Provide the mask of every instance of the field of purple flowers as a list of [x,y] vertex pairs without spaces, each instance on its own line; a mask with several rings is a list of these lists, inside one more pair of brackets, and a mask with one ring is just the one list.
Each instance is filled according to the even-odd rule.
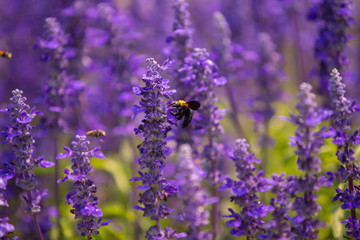
[[0,189],[0,240],[45,239],[92,239],[151,240],[180,239],[194,240],[267,239],[360,239],[360,184],[360,169],[356,161],[359,154],[360,94],[360,3],[354,0],[63,0],[14,0],[0,2],[0,82]]

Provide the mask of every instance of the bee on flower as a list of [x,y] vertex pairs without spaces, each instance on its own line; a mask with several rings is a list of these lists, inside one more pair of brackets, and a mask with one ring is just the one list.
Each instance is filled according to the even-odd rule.
[[184,122],[183,120],[182,128],[184,128],[188,127],[191,122],[193,115],[193,110],[197,110],[200,108],[201,104],[197,101],[191,101],[177,100],[179,101],[174,101],[170,103],[170,106],[175,107],[177,108],[177,112],[173,114],[178,120],[181,120],[184,116]]

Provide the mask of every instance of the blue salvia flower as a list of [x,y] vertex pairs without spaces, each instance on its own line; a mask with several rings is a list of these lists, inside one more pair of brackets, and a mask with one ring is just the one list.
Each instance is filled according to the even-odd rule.
[[172,114],[167,112],[167,103],[163,100],[170,100],[171,96],[175,93],[175,90],[166,90],[169,88],[168,84],[169,80],[163,78],[160,74],[172,65],[173,61],[165,61],[161,67],[154,59],[150,58],[147,61],[147,72],[143,75],[142,80],[146,85],[143,87],[133,87],[134,94],[142,96],[139,107],[138,105],[133,106],[134,118],[137,113],[144,112],[145,116],[138,128],[135,128],[135,133],[143,135],[143,143],[138,146],[141,156],[137,161],[140,167],[139,176],[129,179],[135,181],[142,181],[142,185],[137,188],[145,192],[141,194],[139,202],[144,207],[138,206],[133,207],[137,210],[144,211],[144,215],[149,217],[156,222],[146,233],[145,239],[157,239],[180,238],[187,235],[183,233],[178,234],[170,228],[161,229],[160,220],[165,219],[172,210],[167,208],[165,201],[178,191],[177,187],[169,183],[163,176],[166,156],[170,154],[170,150],[166,145],[166,137],[171,128],[170,124],[172,120],[167,116]]
[[327,91],[329,84],[329,73],[333,68],[337,68],[340,71],[344,69],[348,65],[348,61],[345,52],[346,47],[350,38],[349,29],[354,20],[352,14],[353,4],[353,0],[322,0],[321,2],[312,7],[308,15],[308,19],[321,21],[321,25],[319,28],[319,36],[315,43],[315,50],[314,54],[316,59],[318,59],[319,63],[318,73],[319,77],[318,91],[322,96],[327,97]]
[[[13,96],[10,100],[10,103],[8,107],[0,110],[2,112],[10,115],[12,121],[10,126],[7,127],[6,131],[1,132],[5,139],[5,143],[11,144],[16,155],[15,159],[10,163],[6,163],[5,173],[15,177],[15,182],[17,186],[24,190],[29,191],[35,190],[37,183],[37,179],[34,173],[35,169],[40,166],[40,167],[47,168],[53,166],[54,162],[45,161],[43,157],[36,158],[33,156],[35,149],[34,145],[35,141],[32,134],[34,128],[31,124],[32,120],[41,113],[34,108],[30,109],[30,106],[25,103],[26,98],[22,96],[23,92],[17,89],[12,91]],[[40,211],[40,206],[36,203],[31,207],[30,212],[36,212]],[[25,198],[30,203],[34,203],[33,198]]]
[[345,220],[347,231],[345,236],[351,238],[360,239],[360,224],[357,218],[356,210],[360,205],[360,193],[354,183],[354,181],[360,180],[360,169],[356,161],[355,151],[353,148],[360,143],[359,131],[358,129],[351,133],[351,118],[353,113],[360,110],[359,106],[356,106],[355,100],[351,101],[345,97],[345,85],[342,81],[342,78],[337,69],[333,69],[330,75],[331,75],[329,91],[330,91],[331,105],[333,111],[332,118],[336,133],[332,143],[337,145],[337,150],[336,155],[341,164],[335,174],[331,174],[334,178],[338,179],[342,182],[348,182],[348,187],[343,190],[336,189],[336,195],[333,200],[334,201],[338,200],[342,202],[342,209],[350,209],[351,214],[348,220]]
[[[231,39],[231,31],[227,21],[223,15],[219,12],[214,12],[214,20],[215,26],[217,30],[216,38],[216,42],[214,48],[215,61],[219,67],[219,72],[227,76],[228,82],[225,87],[226,89],[226,95],[229,100],[231,108],[231,112],[229,114],[236,128],[238,134],[244,137],[244,132],[238,117],[239,107],[241,103],[245,98],[246,94],[244,90],[247,87],[244,87],[245,82],[242,80],[247,78],[243,76],[245,71],[244,62],[241,58],[238,50],[243,48],[240,46],[233,46]],[[241,88],[237,88],[235,87],[241,84]]]
[[4,196],[4,191],[6,190],[7,182],[8,180],[13,178],[14,176],[13,170],[12,172],[11,169],[5,168],[7,169],[1,169],[0,172],[0,206],[4,206],[8,207],[9,206],[7,201],[5,197]]
[[275,108],[271,105],[275,102],[280,100],[284,95],[282,88],[282,82],[284,73],[282,72],[283,64],[282,56],[276,51],[276,46],[268,33],[263,32],[258,34],[258,58],[255,65],[254,74],[256,85],[256,92],[254,97],[253,95],[253,107],[252,111],[255,122],[256,130],[261,133],[260,138],[260,143],[263,153],[263,163],[267,165],[267,148],[273,142],[269,135],[269,122],[275,113]]
[[[223,152],[222,145],[216,142],[217,138],[224,132],[220,122],[226,111],[225,109],[221,109],[216,105],[217,99],[214,89],[217,86],[221,86],[225,84],[227,80],[218,74],[218,69],[215,63],[209,59],[209,55],[206,49],[194,48],[192,54],[185,58],[184,66],[178,71],[186,73],[182,79],[181,79],[190,90],[188,93],[189,98],[197,100],[201,103],[201,108],[197,111],[192,124],[193,126],[194,132],[201,136],[207,137],[208,144],[204,148],[202,156],[207,162],[211,166],[211,170],[208,171],[208,178],[212,186],[213,197],[217,197],[217,186],[221,179],[220,173],[217,169],[217,162],[223,158]],[[212,218],[213,220],[212,225],[214,237],[215,239],[218,232],[218,204],[216,201],[213,205]]]
[[[8,223],[9,219],[10,218],[6,217],[4,218],[0,218],[0,239],[5,240],[6,240],[10,239],[8,235],[9,234],[15,230],[15,228],[12,224]],[[18,239],[15,237],[11,239],[14,240]]]
[[236,145],[232,153],[228,154],[229,158],[235,162],[238,181],[228,178],[226,180],[226,184],[220,189],[230,188],[232,192],[231,201],[238,205],[242,209],[237,213],[234,209],[229,208],[231,215],[223,216],[227,218],[232,218],[226,224],[226,226],[232,227],[230,233],[235,237],[245,236],[249,239],[255,238],[257,234],[264,231],[264,221],[262,220],[269,212],[274,210],[274,207],[266,205],[259,201],[258,193],[264,192],[269,190],[272,188],[271,181],[263,177],[263,171],[261,170],[256,174],[254,164],[259,164],[260,160],[255,158],[254,153],[248,153],[249,144],[247,144],[245,139],[236,139]]
[[[6,189],[7,181],[12,178],[13,178],[13,174],[10,172],[6,172],[6,169],[2,169],[4,170],[0,170],[0,206],[4,206],[8,207],[9,206],[7,201],[4,196],[4,192]],[[15,230],[15,228],[12,224],[8,223],[9,219],[10,218],[6,217],[4,218],[0,218],[0,239],[3,239],[5,235]]]
[[214,139],[223,133],[223,129],[219,122],[225,114],[225,110],[220,110],[216,105],[217,97],[213,89],[217,86],[221,86],[226,83],[226,79],[219,75],[217,65],[209,59],[209,55],[206,49],[195,48],[192,53],[185,60],[184,66],[178,71],[186,72],[186,76],[181,79],[186,85],[190,86],[191,92],[187,92],[190,99],[194,99],[200,102],[201,106],[194,118],[193,128],[203,135],[211,135]]
[[263,226],[268,232],[258,237],[265,239],[290,239],[291,235],[291,230],[289,218],[288,216],[290,207],[289,202],[290,198],[289,196],[290,186],[290,182],[293,177],[285,178],[284,173],[279,175],[275,174],[272,175],[272,192],[276,196],[270,200],[270,204],[274,209],[272,214],[272,218],[268,223]]
[[290,19],[286,13],[286,9],[288,4],[286,1],[268,0],[261,0],[258,2],[251,1],[247,1],[251,6],[252,13],[254,22],[252,27],[259,32],[264,31],[268,32],[277,44],[280,44],[277,46],[282,46],[288,34],[289,24]]
[[190,224],[188,228],[188,235],[185,239],[192,240],[208,240],[212,238],[211,232],[201,231],[201,228],[209,224],[210,212],[204,207],[215,202],[219,199],[209,197],[209,193],[201,184],[206,176],[206,172],[202,170],[200,166],[195,163],[192,157],[192,147],[188,144],[183,144],[179,146],[179,153],[178,157],[179,161],[178,166],[178,173],[176,178],[179,188],[178,197],[183,200],[184,208],[178,213],[177,217],[179,220]]
[[62,116],[58,115],[65,112],[67,107],[74,106],[78,101],[78,96],[84,85],[80,81],[76,81],[73,76],[68,75],[69,60],[75,56],[75,50],[69,46],[70,42],[70,38],[64,31],[56,18],[47,18],[45,21],[43,38],[39,39],[38,46],[43,53],[42,59],[50,64],[49,74],[49,78],[46,83],[43,90],[43,96],[49,111],[50,112],[54,113],[53,119],[49,120],[50,127],[60,127],[67,130],[69,123],[67,118],[70,116]]
[[213,18],[214,18],[214,22],[217,32],[216,38],[217,37],[215,45],[216,59],[218,59],[220,64],[222,64],[218,67],[231,68],[231,66],[225,66],[225,64],[231,64],[233,56],[232,55],[232,50],[231,31],[229,26],[226,20],[224,15],[220,12],[215,12]]
[[69,36],[65,33],[60,24],[56,18],[46,18],[45,20],[43,38],[39,39],[37,46],[43,51],[41,58],[44,61],[49,61],[49,63],[52,67],[52,70],[56,70],[61,71],[66,69],[69,65],[69,61],[75,54],[75,50],[69,47],[70,41]]
[[192,49],[192,38],[193,30],[191,27],[190,14],[188,8],[188,4],[186,0],[175,0],[175,3],[173,7],[175,11],[175,21],[173,24],[173,31],[171,35],[167,38],[167,42],[175,42],[174,54],[179,61],[180,67],[184,63],[184,59],[191,53]]
[[[130,108],[134,103],[135,99],[131,93],[132,87],[138,78],[140,66],[143,62],[143,58],[132,50],[135,40],[140,36],[133,29],[132,19],[119,11],[114,4],[102,2],[89,9],[93,13],[88,16],[89,20],[85,32],[85,36],[83,57],[89,60],[85,67],[90,74],[86,74],[87,87],[85,91],[86,100],[83,104],[84,114],[86,114],[85,125],[92,128],[111,129],[114,134],[108,135],[128,135],[133,134],[134,125],[130,120],[132,113]],[[118,142],[114,139],[110,139],[111,146],[118,146]],[[97,114],[92,113],[97,112]]]
[[58,183],[64,182],[68,180],[74,181],[74,187],[66,196],[66,204],[72,204],[71,213],[75,214],[75,219],[81,219],[77,227],[83,237],[87,236],[87,239],[92,239],[92,235],[99,235],[99,228],[102,226],[108,225],[109,221],[102,222],[102,218],[103,214],[101,209],[98,206],[97,188],[93,180],[89,178],[93,168],[90,163],[90,158],[94,157],[106,159],[99,147],[89,150],[89,146],[90,142],[86,139],[86,136],[81,136],[77,135],[72,143],[72,147],[71,148],[64,146],[65,153],[61,153],[57,155],[57,159],[67,158],[71,157],[72,166],[70,170],[64,168],[65,178],[58,180]]
[[[170,47],[169,53],[170,57],[176,59],[174,71],[174,79],[176,83],[177,94],[179,99],[187,99],[190,91],[191,93],[191,86],[190,86],[181,80],[186,76],[187,73],[181,70],[185,62],[185,58],[189,56],[193,50],[192,42],[193,34],[193,30],[191,27],[190,13],[188,9],[188,4],[187,0],[176,0],[173,6],[175,18],[173,25],[173,31],[169,37],[165,40],[169,43],[173,43],[173,47]],[[184,143],[180,140],[180,136],[177,140],[178,144]],[[176,132],[176,136],[182,135],[180,134],[182,133]],[[187,131],[185,131],[186,134],[191,134]]]
[[13,96],[8,107],[0,110],[0,111],[9,115],[12,123],[1,134],[5,139],[4,143],[11,144],[15,153],[15,158],[10,162],[4,162],[5,167],[0,174],[1,178],[10,179],[14,177],[15,179],[15,184],[26,192],[24,199],[26,203],[25,212],[32,214],[38,239],[42,239],[42,235],[36,214],[41,211],[40,203],[41,199],[48,192],[45,190],[39,190],[37,186],[37,178],[34,172],[38,167],[48,168],[53,166],[54,162],[45,161],[43,157],[33,157],[35,149],[34,145],[35,141],[33,137],[33,131],[35,127],[31,125],[32,120],[41,113],[34,108],[30,109],[30,106],[25,103],[26,98],[22,96],[23,92],[17,89],[12,91]]
[[298,177],[294,177],[291,183],[290,195],[295,199],[292,203],[291,209],[296,212],[296,216],[290,219],[293,225],[293,233],[300,239],[318,239],[318,227],[320,227],[320,223],[317,216],[321,208],[317,201],[316,191],[325,186],[332,184],[322,176],[319,176],[321,160],[317,155],[320,151],[321,146],[324,144],[324,138],[328,137],[329,133],[325,127],[317,129],[319,125],[325,120],[329,118],[332,113],[331,111],[322,109],[317,110],[317,104],[314,100],[316,95],[311,92],[312,86],[307,83],[300,84],[300,91],[298,95],[298,103],[296,107],[300,115],[290,115],[290,121],[298,126],[295,135],[291,140],[290,145],[298,148],[294,153],[298,156],[297,161],[298,169],[304,172],[305,176]]

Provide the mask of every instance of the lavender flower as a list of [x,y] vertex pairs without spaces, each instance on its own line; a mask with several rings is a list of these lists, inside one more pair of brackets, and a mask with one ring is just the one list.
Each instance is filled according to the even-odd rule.
[[108,225],[109,221],[102,222],[102,218],[103,214],[101,209],[98,206],[98,198],[96,195],[97,188],[93,180],[88,177],[93,170],[93,166],[90,165],[90,159],[88,158],[94,157],[106,159],[99,147],[89,150],[88,147],[90,143],[86,138],[86,136],[81,136],[77,135],[72,143],[72,148],[64,146],[66,153],[62,153],[58,154],[57,159],[59,159],[71,157],[72,167],[72,172],[68,169],[64,169],[65,177],[62,179],[58,180],[58,183],[64,182],[69,179],[75,181],[74,187],[66,196],[67,204],[72,204],[73,206],[70,212],[74,214],[76,219],[81,219],[78,225],[78,229],[83,237],[87,236],[87,239],[92,239],[92,235],[99,235],[99,227]]
[[293,226],[293,233],[297,235],[299,239],[317,239],[318,228],[321,224],[316,217],[321,208],[317,201],[316,191],[325,186],[331,185],[324,177],[319,177],[320,167],[321,160],[316,156],[320,151],[321,146],[324,144],[323,139],[329,136],[329,134],[324,127],[317,130],[320,123],[329,118],[332,113],[331,111],[321,109],[317,110],[317,105],[314,100],[315,96],[311,91],[312,87],[307,83],[300,84],[300,91],[298,95],[298,104],[296,105],[299,115],[291,115],[290,121],[298,126],[295,135],[290,142],[290,146],[297,147],[295,152],[298,157],[297,162],[298,169],[304,172],[306,176],[296,177],[292,180],[290,193],[294,200],[291,208],[298,214],[291,219]]
[[263,220],[262,220],[269,212],[274,210],[274,207],[266,205],[260,202],[257,193],[264,192],[270,190],[272,187],[270,181],[263,177],[263,172],[262,170],[255,174],[255,168],[254,163],[259,164],[260,160],[255,158],[254,154],[248,152],[249,143],[248,145],[245,139],[237,139],[234,151],[227,156],[235,163],[238,181],[228,178],[226,180],[226,184],[220,189],[231,188],[233,195],[230,200],[241,207],[241,211],[237,214],[233,209],[229,208],[231,215],[223,216],[227,218],[232,218],[225,225],[234,228],[229,232],[235,237],[246,236],[248,239],[255,238],[257,234],[264,231]]
[[73,76],[69,76],[67,71],[69,67],[69,60],[75,55],[74,48],[69,47],[70,39],[68,35],[66,35],[57,19],[53,18],[47,18],[45,21],[43,38],[38,41],[38,45],[43,53],[42,60],[49,62],[50,67],[49,78],[44,87],[43,92],[44,98],[50,112],[54,113],[53,119],[49,123],[51,127],[55,128],[59,127],[64,129],[68,128],[68,116],[60,116],[59,114],[64,113],[67,107],[73,106],[78,103],[78,95],[84,85],[79,81],[75,81]]
[[166,147],[166,137],[171,128],[169,123],[173,123],[171,118],[167,119],[171,114],[167,114],[164,99],[170,100],[170,98],[175,92],[175,90],[166,90],[170,87],[168,85],[169,80],[163,79],[160,73],[168,68],[172,65],[173,61],[165,61],[161,67],[154,59],[150,58],[147,61],[147,72],[143,75],[142,80],[146,85],[143,87],[134,87],[133,91],[137,95],[141,95],[140,106],[136,105],[133,108],[135,117],[137,113],[144,112],[145,115],[141,125],[135,129],[135,134],[141,134],[144,140],[143,143],[138,146],[141,156],[137,161],[140,166],[139,177],[134,177],[129,180],[142,181],[142,185],[137,188],[143,192],[140,197],[139,203],[144,205],[144,207],[137,206],[133,207],[144,212],[143,216],[147,216],[156,222],[147,232],[145,238],[149,240],[152,239],[160,239],[177,238],[186,237],[185,233],[178,234],[169,228],[161,229],[160,220],[165,219],[172,210],[167,208],[164,202],[178,191],[177,187],[172,185],[164,178],[163,173],[166,157],[170,152],[168,147]]
[[333,144],[337,145],[338,150],[337,150],[336,155],[341,164],[335,174],[331,174],[334,178],[338,179],[342,182],[348,181],[348,187],[343,190],[336,189],[336,195],[333,200],[334,201],[338,200],[342,202],[342,209],[351,209],[351,214],[348,220],[342,221],[346,223],[345,227],[347,228],[346,237],[353,237],[360,240],[360,224],[357,218],[356,210],[360,205],[360,193],[354,183],[354,181],[360,180],[360,169],[356,161],[355,150],[352,148],[360,143],[359,130],[356,130],[351,134],[351,118],[353,113],[360,110],[359,106],[355,106],[356,102],[348,100],[345,96],[345,84],[341,82],[343,81],[337,69],[333,69],[330,75],[331,75],[329,91],[330,91],[331,105],[333,111],[332,118],[336,133],[332,142]]
[[184,209],[179,212],[177,216],[181,221],[190,223],[188,230],[188,235],[185,239],[192,240],[209,240],[213,237],[210,232],[201,231],[201,228],[209,224],[210,212],[204,208],[207,205],[216,202],[218,198],[210,198],[206,189],[201,186],[201,182],[205,179],[206,173],[196,164],[191,156],[192,154],[192,150],[189,144],[184,144],[179,146],[179,156],[178,173],[176,178],[179,188],[178,197],[184,201]]
[[337,68],[340,71],[344,69],[348,64],[348,60],[344,52],[350,37],[349,32],[349,27],[354,21],[352,16],[353,2],[352,0],[323,0],[314,6],[309,12],[308,17],[311,20],[316,20],[321,21],[321,25],[319,29],[319,36],[315,43],[315,49],[314,56],[318,59],[319,63],[318,73],[319,77],[318,91],[322,96],[327,97],[327,91],[329,84],[329,73],[333,68]]

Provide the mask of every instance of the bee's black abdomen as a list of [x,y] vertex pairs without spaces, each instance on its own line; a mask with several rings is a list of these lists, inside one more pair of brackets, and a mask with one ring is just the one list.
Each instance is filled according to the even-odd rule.
[[182,126],[182,128],[185,128],[189,126],[191,122],[193,115],[193,111],[189,108],[185,110],[184,116],[184,120]]

